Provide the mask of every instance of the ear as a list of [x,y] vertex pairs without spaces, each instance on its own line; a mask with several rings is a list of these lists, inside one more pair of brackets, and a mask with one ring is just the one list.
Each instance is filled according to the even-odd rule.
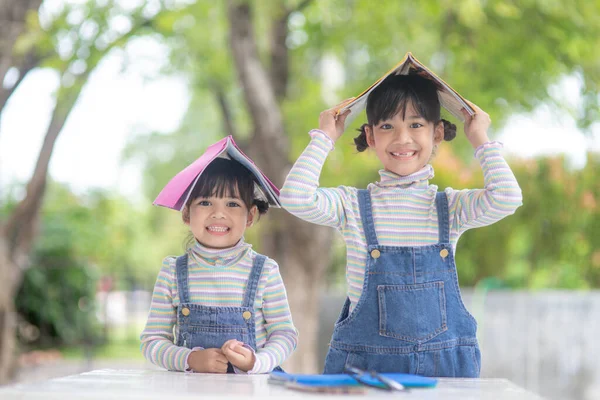
[[375,146],[374,134],[371,126],[370,125],[366,125],[364,129],[365,129],[365,132],[367,143],[370,146],[368,147],[374,148]]
[[189,206],[185,206],[183,210],[182,211],[182,219],[184,223],[185,224],[189,226],[190,224],[190,219]]
[[249,211],[248,214],[246,227],[250,227],[253,225],[258,209],[256,205],[253,205]]
[[438,145],[439,144],[443,141],[444,137],[444,125],[443,121],[441,121],[436,124],[434,131],[434,135],[433,139],[434,145]]

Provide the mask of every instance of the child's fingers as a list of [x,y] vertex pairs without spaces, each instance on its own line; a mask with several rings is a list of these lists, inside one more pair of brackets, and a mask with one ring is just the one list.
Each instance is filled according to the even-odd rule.
[[336,115],[336,121],[341,124],[345,121],[346,118],[351,112],[350,108],[342,113]]
[[239,342],[235,339],[231,339],[231,340],[226,341],[221,348],[221,352],[222,350],[224,352],[226,349],[235,347]]
[[226,354],[228,362],[230,362],[234,365],[239,365],[239,364],[244,362],[246,358],[242,355],[232,350],[228,350]]
[[235,353],[239,354],[245,357],[251,357],[253,352],[249,349],[241,345],[238,345],[233,349]]
[[469,113],[465,108],[461,108],[461,113],[462,113],[465,120],[465,121],[469,121],[472,117]]
[[344,100],[338,104],[334,107],[332,109],[336,110],[336,111],[340,109],[346,105],[351,102],[356,98],[352,97]]
[[218,349],[214,349],[216,350],[214,353],[214,360],[220,363],[224,363],[227,364],[228,362],[228,360],[225,354],[225,353]]
[[482,111],[480,107],[473,103],[467,100],[467,102],[476,113],[480,112],[481,111]]
[[349,103],[353,100],[354,100],[354,97],[347,99],[325,111],[325,112],[329,112],[333,114],[333,115],[337,115],[339,110]]
[[213,365],[212,369],[213,370],[209,372],[218,373],[226,373],[228,368],[228,363],[215,362]]

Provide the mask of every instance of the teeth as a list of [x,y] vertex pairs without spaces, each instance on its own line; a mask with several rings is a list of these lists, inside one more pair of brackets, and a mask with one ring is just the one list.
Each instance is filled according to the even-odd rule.
[[394,153],[392,153],[392,155],[397,156],[402,156],[409,157],[414,155],[415,153],[415,151],[411,151],[413,152]]
[[220,232],[225,232],[229,229],[226,227],[220,227],[210,226],[207,228],[209,231]]

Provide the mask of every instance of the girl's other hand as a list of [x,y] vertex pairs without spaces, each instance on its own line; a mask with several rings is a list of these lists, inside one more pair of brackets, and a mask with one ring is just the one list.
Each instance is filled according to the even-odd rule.
[[194,372],[213,373],[227,373],[228,361],[221,349],[213,348],[193,351],[188,358],[188,365]]
[[329,136],[334,142],[343,134],[344,130],[344,123],[346,118],[349,114],[351,110],[346,110],[344,113],[338,114],[338,110],[355,98],[350,98],[345,100],[341,103],[330,109],[324,111],[320,113],[319,120],[319,129]]
[[465,118],[464,128],[467,138],[475,149],[481,145],[489,141],[487,132],[491,122],[489,115],[473,103],[469,103],[475,111],[475,114],[471,117],[465,109],[461,110]]
[[221,349],[223,353],[226,357],[229,362],[236,367],[241,370],[245,372],[250,371],[254,367],[255,361],[255,356],[253,351],[243,346],[243,343],[233,339],[224,343]]

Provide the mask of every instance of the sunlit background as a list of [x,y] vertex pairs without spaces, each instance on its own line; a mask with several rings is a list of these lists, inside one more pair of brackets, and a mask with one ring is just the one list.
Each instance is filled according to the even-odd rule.
[[[0,202],[2,230],[0,268],[3,290],[11,299],[0,299],[0,311],[17,310],[14,350],[3,349],[0,364],[2,383],[43,379],[99,368],[151,368],[139,352],[139,336],[146,319],[151,292],[163,257],[183,253],[186,231],[177,212],[151,206],[152,200],[171,176],[200,155],[207,145],[229,133],[245,144],[260,167],[265,153],[277,150],[268,144],[255,147],[261,128],[250,108],[232,51],[230,19],[226,1],[130,0],[9,0],[0,9]],[[466,304],[478,320],[483,362],[482,377],[503,377],[554,400],[600,398],[599,345],[594,333],[600,328],[600,180],[600,115],[599,106],[600,64],[594,50],[600,48],[600,1],[468,0],[462,1],[248,0],[260,61],[270,80],[264,90],[275,94],[272,112],[280,115],[290,163],[308,143],[308,130],[317,127],[319,111],[360,92],[410,51],[462,94],[491,114],[493,121],[490,137],[504,143],[505,153],[523,189],[524,204],[516,214],[492,226],[466,233],[457,246],[457,264]],[[289,370],[320,372],[332,326],[343,301],[345,252],[342,240],[332,234],[333,246],[322,256],[327,268],[311,275],[322,299],[315,310],[295,302],[296,293],[303,290],[280,262],[302,343]],[[353,132],[345,134],[326,164],[320,184],[364,186],[378,178],[376,156],[356,153],[351,145]],[[442,145],[434,162],[436,173],[433,183],[441,187],[470,188],[483,186],[482,174],[465,137]],[[257,250],[268,249],[269,230],[285,211],[275,210],[246,235]],[[57,134],[45,172],[43,142]],[[320,322],[318,332],[303,332],[303,323],[313,317]],[[271,178],[280,186],[289,163]],[[38,192],[27,184],[48,177]],[[307,249],[320,244],[305,242],[293,245]],[[276,42],[286,50],[284,57],[274,51]],[[358,116],[352,127],[357,127],[365,117]]]

